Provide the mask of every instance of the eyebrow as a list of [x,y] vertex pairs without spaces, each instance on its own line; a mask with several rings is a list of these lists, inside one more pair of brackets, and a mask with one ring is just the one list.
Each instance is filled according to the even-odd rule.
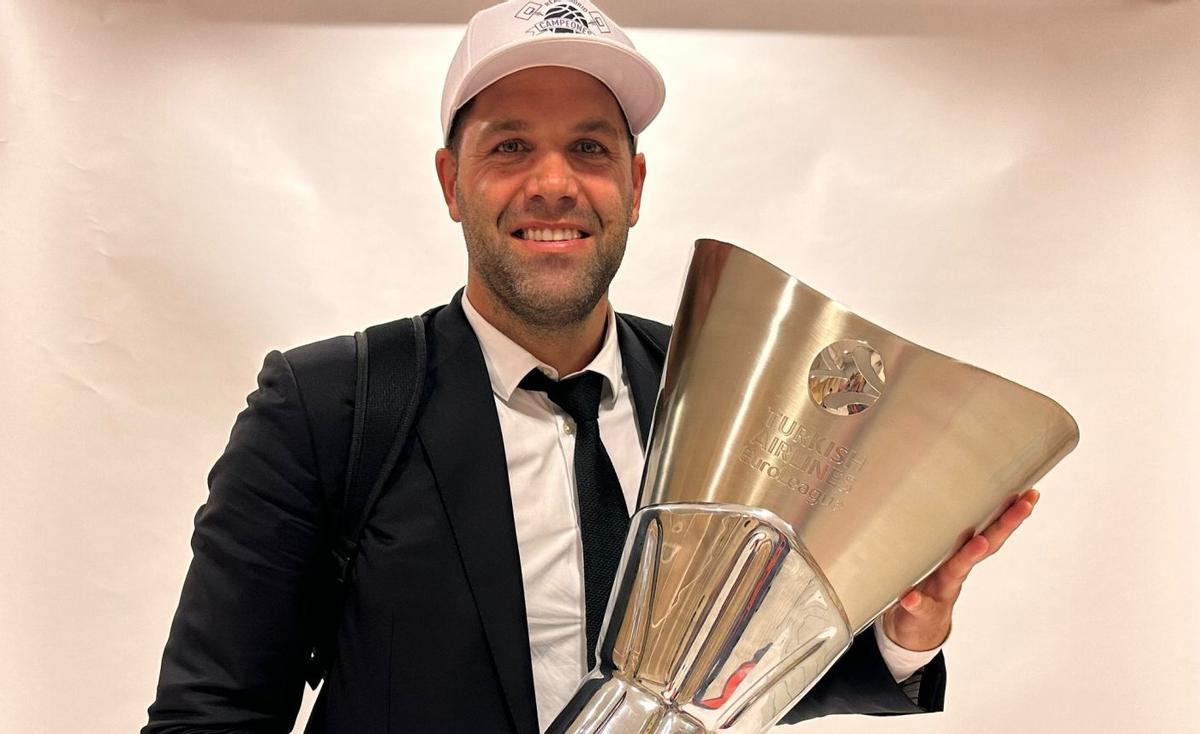
[[520,132],[529,129],[530,125],[526,122],[518,119],[503,119],[494,122],[490,122],[486,125],[485,134],[490,134],[498,132]]
[[602,133],[607,134],[613,137],[620,137],[620,132],[612,123],[605,119],[601,118],[590,119],[575,126],[572,132],[579,133]]

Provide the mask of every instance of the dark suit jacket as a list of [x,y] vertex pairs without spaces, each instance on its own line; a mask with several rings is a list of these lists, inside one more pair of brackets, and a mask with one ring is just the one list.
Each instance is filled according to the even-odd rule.
[[[305,731],[361,734],[457,732],[533,734],[538,731],[522,582],[501,433],[481,350],[456,297],[450,305],[426,313],[429,365],[423,404],[392,483],[370,518],[336,636],[336,656]],[[157,696],[142,734],[291,731],[304,686],[304,666],[313,636],[320,633],[321,592],[325,589],[328,503],[342,483],[353,416],[355,361],[353,338],[340,337],[268,355],[246,409],[238,416],[229,444],[209,476],[210,496],[196,516],[192,560],[165,650]],[[916,706],[890,676],[868,631],[784,721],[838,713],[905,713],[940,709],[945,675],[940,657],[926,668]],[[662,325],[621,315],[618,319],[619,342],[642,433],[649,428],[663,357],[637,337],[630,324],[638,324],[664,344],[670,330]]]

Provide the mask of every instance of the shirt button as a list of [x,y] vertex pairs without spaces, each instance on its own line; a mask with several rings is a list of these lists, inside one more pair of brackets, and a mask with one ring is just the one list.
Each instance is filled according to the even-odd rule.
[[574,434],[574,424],[571,420],[567,419],[563,423],[563,432],[568,435]]

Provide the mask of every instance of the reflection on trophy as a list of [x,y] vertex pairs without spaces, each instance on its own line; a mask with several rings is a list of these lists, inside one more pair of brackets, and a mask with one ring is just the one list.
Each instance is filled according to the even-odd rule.
[[597,656],[598,662],[549,731],[583,734],[646,734],[765,731],[790,709],[848,647],[854,635],[945,560],[969,534],[987,527],[1003,504],[1037,481],[1078,443],[1077,424],[1057,403],[1034,391],[908,342],[852,313],[754,255],[726,243],[701,239],[697,244],[677,315],[652,429],[639,508],[632,520]]

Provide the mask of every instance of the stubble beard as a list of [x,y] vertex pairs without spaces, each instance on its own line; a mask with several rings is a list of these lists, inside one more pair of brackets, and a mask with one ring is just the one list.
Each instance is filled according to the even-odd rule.
[[[566,287],[551,288],[539,281],[547,272],[534,273],[523,263],[519,253],[502,240],[508,236],[504,229],[476,214],[460,195],[463,230],[471,269],[504,310],[525,328],[541,332],[560,331],[581,325],[604,296],[622,261],[628,235],[632,201],[625,202],[623,220],[602,228],[596,226],[590,237],[594,240],[581,267],[569,268],[565,256],[557,273],[572,280]],[[546,263],[550,268],[557,263]]]

